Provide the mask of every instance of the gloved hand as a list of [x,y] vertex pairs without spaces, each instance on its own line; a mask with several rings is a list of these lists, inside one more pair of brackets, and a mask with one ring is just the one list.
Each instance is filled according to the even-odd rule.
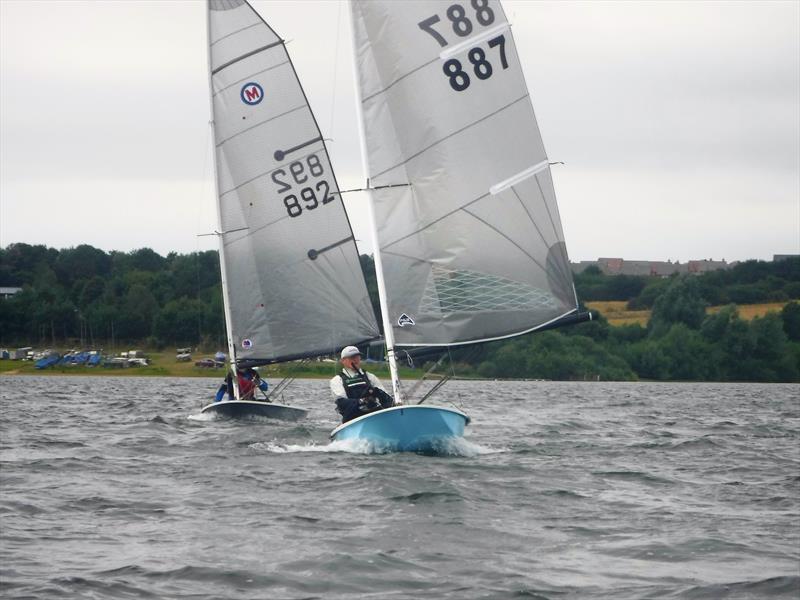
[[374,391],[371,387],[359,400],[359,408],[362,410],[370,410],[380,406],[377,400],[373,394]]

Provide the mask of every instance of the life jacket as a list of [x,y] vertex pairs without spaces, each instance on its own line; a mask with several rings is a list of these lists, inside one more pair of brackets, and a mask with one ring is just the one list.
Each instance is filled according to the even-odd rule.
[[348,398],[353,399],[359,399],[363,397],[367,389],[371,388],[372,386],[365,372],[360,369],[355,376],[351,376],[343,369],[339,375],[341,379]]
[[255,388],[256,386],[254,381],[245,377],[239,373],[238,378],[239,393],[240,399],[246,400],[250,400],[254,398]]

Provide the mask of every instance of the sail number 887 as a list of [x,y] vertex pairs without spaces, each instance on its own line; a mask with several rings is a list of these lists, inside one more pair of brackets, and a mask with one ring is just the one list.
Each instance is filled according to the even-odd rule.
[[[466,90],[470,85],[470,76],[459,59],[451,58],[443,63],[443,73],[449,80],[450,87],[459,92]],[[453,31],[457,36],[462,37],[470,35],[473,30],[473,23],[467,15],[465,8],[459,4],[453,4],[447,8],[446,14],[451,23]],[[479,45],[467,51],[467,57],[472,67],[472,71],[479,80],[485,80],[490,78],[494,71],[492,65],[487,59],[485,50]],[[482,26],[487,26],[494,23],[495,17],[493,10],[488,6],[488,0],[471,0],[471,5],[474,10],[474,19]],[[443,35],[433,27],[441,21],[439,15],[434,15],[418,23],[419,28],[432,36],[441,47],[446,47],[449,43]],[[505,52],[505,35],[500,35],[487,41],[489,48],[498,48],[500,63],[503,70],[509,68]]]

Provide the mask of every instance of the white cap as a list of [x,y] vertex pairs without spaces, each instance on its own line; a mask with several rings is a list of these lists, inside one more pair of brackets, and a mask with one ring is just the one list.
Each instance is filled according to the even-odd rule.
[[358,348],[354,346],[346,346],[341,352],[340,356],[342,359],[351,357],[359,355],[360,356],[361,354]]

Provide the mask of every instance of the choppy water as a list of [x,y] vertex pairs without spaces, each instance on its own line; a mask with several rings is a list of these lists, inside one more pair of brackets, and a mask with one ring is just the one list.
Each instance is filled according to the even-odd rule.
[[3,415],[0,432],[0,594],[9,598],[615,598],[797,598],[800,594],[800,395],[798,386],[760,385],[453,382],[448,389],[474,418],[466,442],[449,456],[364,454],[357,447],[328,446],[327,434],[336,423],[325,381],[301,381],[293,388],[296,404],[312,410],[303,424],[212,422],[190,419],[218,382],[198,379],[3,377],[0,382]]

